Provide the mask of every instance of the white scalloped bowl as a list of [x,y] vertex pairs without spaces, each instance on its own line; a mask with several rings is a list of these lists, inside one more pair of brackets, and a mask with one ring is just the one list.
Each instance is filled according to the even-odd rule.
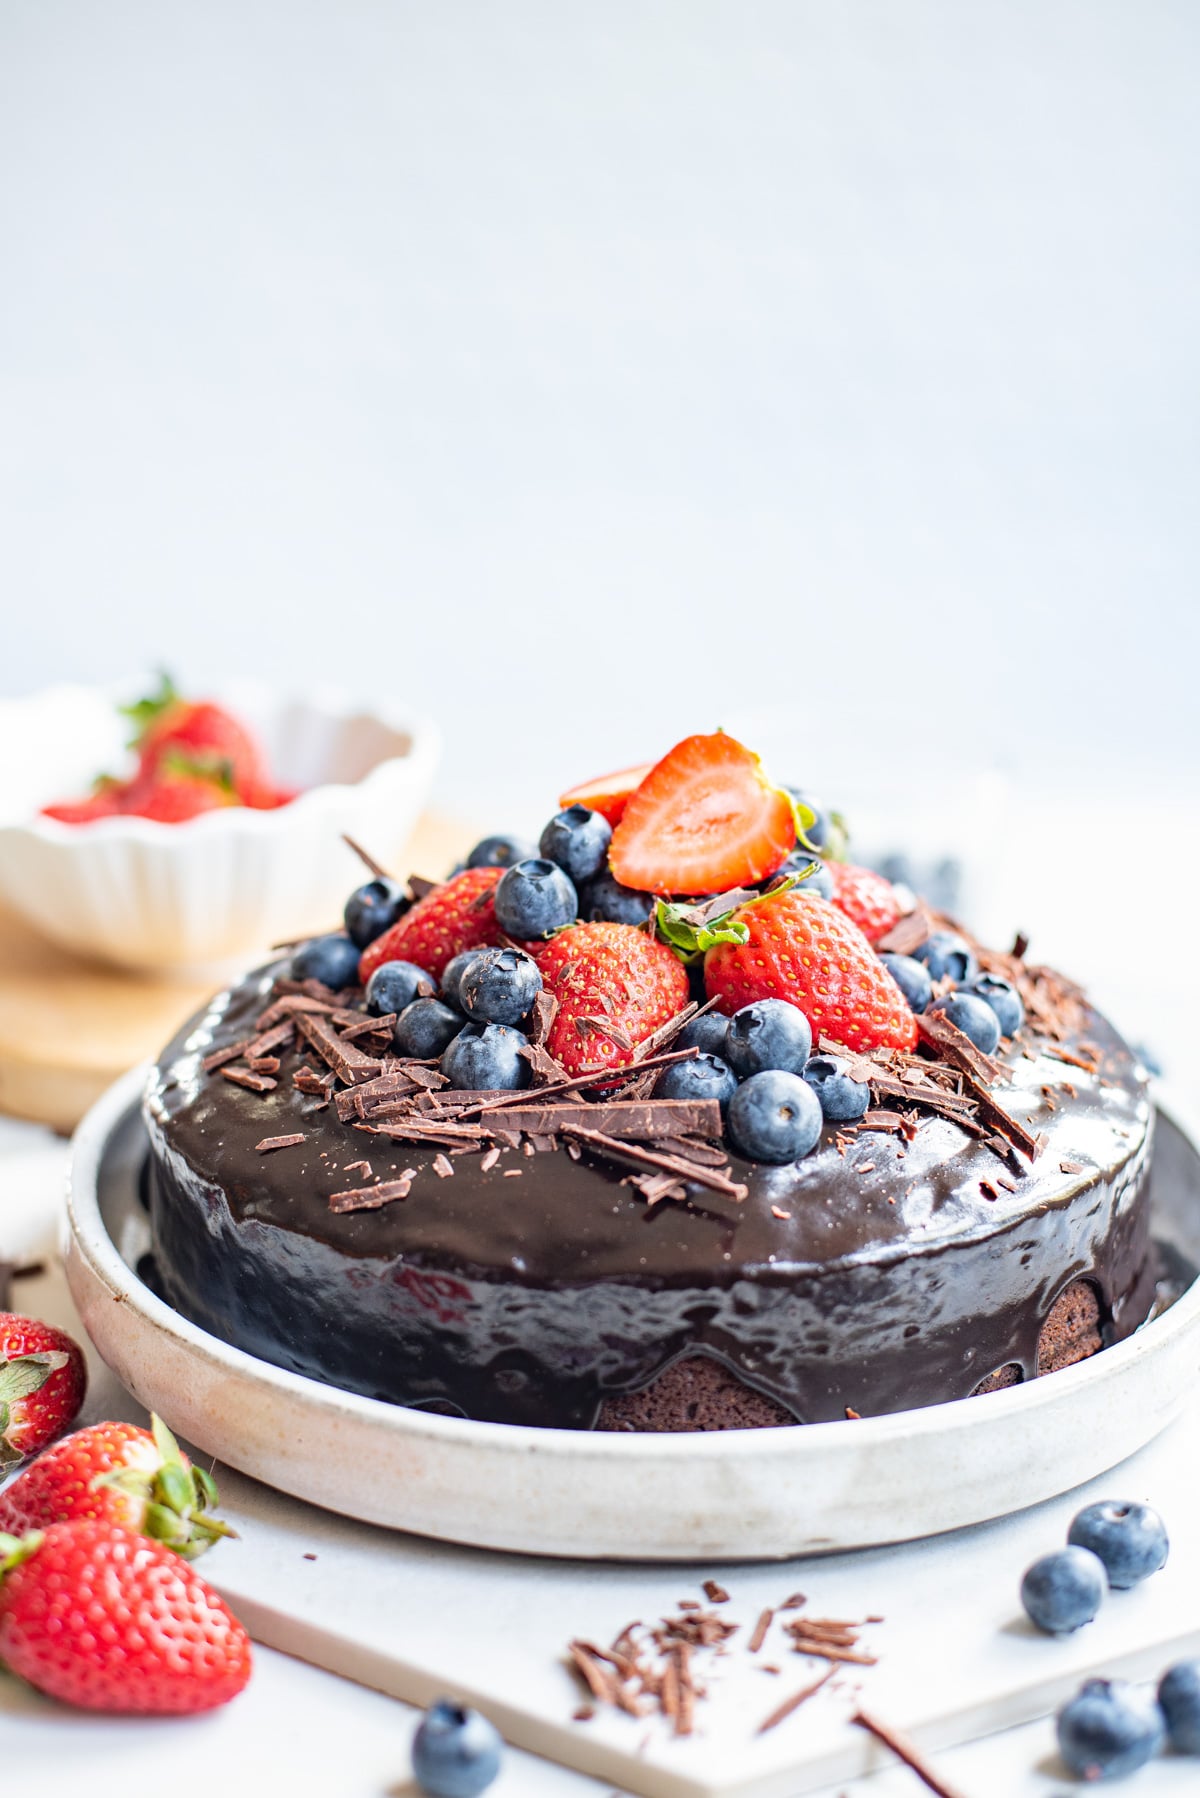
[[363,711],[334,690],[287,696],[247,682],[214,693],[253,729],[263,744],[274,779],[303,791],[294,802],[271,812],[231,806],[176,825],[124,816],[75,826],[36,815],[43,804],[86,791],[98,770],[123,768],[128,760],[114,690],[62,685],[0,705],[0,900],[65,948],[131,969],[196,975],[218,974],[275,942],[338,926],[346,894],[365,876],[340,836],[348,832],[385,866],[395,866],[427,796],[439,751],[433,723],[403,710]]

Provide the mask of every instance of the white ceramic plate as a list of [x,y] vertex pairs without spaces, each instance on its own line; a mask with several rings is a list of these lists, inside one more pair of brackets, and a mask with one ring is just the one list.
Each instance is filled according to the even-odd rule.
[[[88,1113],[75,1138],[69,1205],[68,1278],[78,1311],[99,1352],[135,1396],[197,1447],[287,1493],[364,1521],[475,1546],[562,1556],[640,1560],[766,1559],[907,1540],[983,1521],[1060,1494],[1116,1464],[1154,1437],[1183,1408],[1200,1366],[1200,1280],[1160,1318],[1091,1361],[1009,1390],[935,1407],[859,1421],[709,1434],[621,1434],[560,1431],[473,1422],[407,1410],[324,1385],[267,1364],[201,1331],[156,1297],[133,1271],[150,1242],[137,1180],[147,1147],[139,1106],[145,1068],[123,1077]],[[1178,1126],[1161,1114],[1155,1165],[1156,1232],[1200,1263],[1200,1158]]]
[[433,724],[403,710],[366,712],[332,690],[287,696],[260,684],[243,683],[215,694],[253,729],[280,784],[303,789],[293,802],[275,810],[226,807],[175,825],[127,815],[74,826],[36,815],[41,804],[85,792],[99,769],[121,770],[128,760],[115,691],[62,685],[0,706],[0,899],[70,950],[140,970],[219,974],[272,943],[336,927],[347,893],[363,879],[361,865],[339,838],[349,832],[386,866],[395,865],[428,792],[439,751]]

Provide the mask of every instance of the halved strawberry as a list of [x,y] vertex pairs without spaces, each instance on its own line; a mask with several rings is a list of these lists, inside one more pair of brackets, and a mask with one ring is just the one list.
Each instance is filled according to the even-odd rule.
[[575,805],[581,805],[599,813],[614,827],[622,817],[629,799],[653,768],[654,764],[642,764],[589,780],[565,792],[559,799],[560,810]]
[[359,980],[365,986],[375,968],[389,960],[407,960],[424,969],[438,982],[449,960],[467,950],[498,945],[504,939],[493,906],[494,891],[505,870],[496,866],[465,870],[429,892],[364,950],[359,966]]
[[615,876],[625,886],[662,895],[715,893],[753,883],[773,874],[796,843],[796,821],[792,798],[767,780],[758,757],[729,735],[719,733],[687,737],[658,762],[631,796],[613,836],[608,860]]

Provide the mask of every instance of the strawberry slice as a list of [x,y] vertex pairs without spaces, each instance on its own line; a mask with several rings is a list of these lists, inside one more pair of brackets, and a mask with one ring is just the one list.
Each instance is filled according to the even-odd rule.
[[758,757],[730,736],[718,733],[685,738],[655,765],[630,798],[612,839],[609,858],[613,873],[622,885],[657,894],[708,894],[751,884],[773,874],[796,843],[796,820],[791,796],[768,782]]
[[629,799],[653,768],[654,764],[642,764],[589,780],[567,791],[559,799],[560,810],[579,804],[599,813],[614,827],[622,817]]

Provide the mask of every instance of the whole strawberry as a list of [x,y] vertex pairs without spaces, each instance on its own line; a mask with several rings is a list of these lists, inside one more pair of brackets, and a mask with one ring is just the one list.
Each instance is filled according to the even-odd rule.
[[833,883],[833,903],[853,921],[873,945],[892,929],[903,914],[893,886],[885,877],[867,868],[831,860],[825,864]]
[[192,1714],[226,1703],[245,1687],[252,1667],[247,1632],[219,1598],[182,1559],[163,1544],[106,1521],[88,1520],[57,1524],[24,1537],[0,1536],[0,1658],[8,1669],[51,1697],[91,1711]]
[[86,1366],[81,1349],[66,1333],[50,1325],[12,1313],[0,1312],[0,1474],[39,1450],[73,1421],[83,1402],[87,1383]]
[[493,911],[494,890],[505,870],[499,867],[485,867],[466,870],[426,894],[401,918],[366,948],[359,964],[359,981],[365,986],[375,968],[386,961],[404,960],[428,971],[438,981],[448,962],[463,951],[499,945],[504,937]]
[[207,1514],[217,1501],[216,1487],[207,1471],[192,1466],[161,1419],[153,1417],[151,1430],[126,1422],[103,1422],[74,1432],[44,1452],[0,1494],[0,1531],[18,1535],[65,1521],[102,1520],[157,1539],[188,1559],[194,1559],[220,1537],[234,1534],[227,1525]]
[[138,751],[141,775],[152,775],[168,755],[180,756],[206,771],[210,778],[225,778],[238,797],[269,785],[263,752],[249,731],[223,707],[209,701],[189,701],[179,694],[168,676],[162,675],[159,692],[121,709],[136,727],[131,747]]
[[900,990],[859,929],[832,903],[785,889],[750,902],[733,914],[733,922],[745,926],[749,937],[745,943],[720,943],[706,952],[705,985],[720,1011],[729,1016],[751,1001],[771,997],[789,1000],[808,1016],[815,1040],[823,1035],[856,1051],[885,1046],[911,1050],[916,1041],[916,1021]]
[[558,1010],[546,1041],[547,1049],[571,1075],[622,1067],[632,1061],[634,1048],[679,1012],[689,1001],[689,981],[685,970],[673,952],[631,924],[593,922],[567,927],[534,952],[545,986],[558,1002]]

